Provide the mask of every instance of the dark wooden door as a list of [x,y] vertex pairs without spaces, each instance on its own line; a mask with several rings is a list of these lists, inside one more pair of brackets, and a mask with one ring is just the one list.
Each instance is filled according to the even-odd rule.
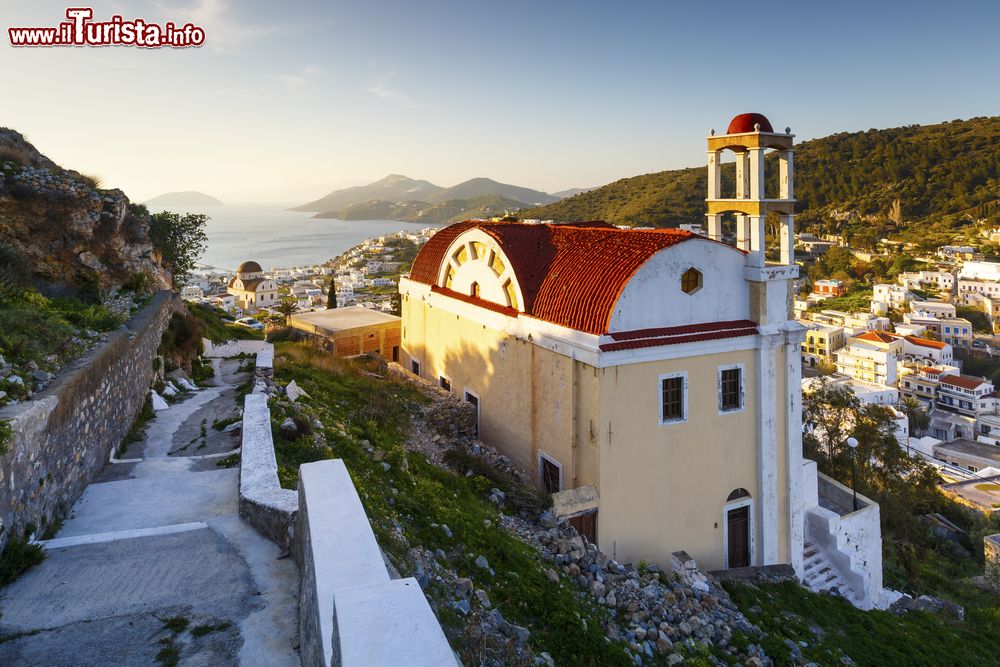
[[728,546],[728,568],[746,567],[750,566],[749,539],[749,507],[746,506],[730,510],[727,514]]
[[560,471],[558,466],[554,463],[546,458],[542,457],[542,483],[544,491],[549,494],[555,493],[561,491],[560,480]]
[[577,531],[581,535],[585,537],[592,543],[596,544],[597,526],[597,510],[586,514],[570,517],[568,521]]
[[465,400],[473,405],[476,411],[476,418],[475,435],[478,439],[479,435],[479,399],[474,395],[466,391],[465,396]]

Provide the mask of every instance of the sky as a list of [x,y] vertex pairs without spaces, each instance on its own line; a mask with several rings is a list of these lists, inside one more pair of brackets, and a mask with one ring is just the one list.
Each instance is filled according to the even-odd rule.
[[77,0],[71,6],[92,6],[96,21],[116,15],[156,22],[193,23],[205,29],[205,45],[188,49],[117,47],[11,48],[8,27],[48,27],[65,20],[66,4],[43,0],[0,0],[0,125],[15,128],[60,165],[96,176],[139,202],[167,191],[200,190],[228,202],[305,202],[334,189],[399,173],[449,186],[479,175],[546,191],[595,186],[631,175],[705,164],[705,137],[712,128],[722,132],[734,114],[752,111],[766,114],[777,130],[790,125],[798,141],[834,133],[998,114],[1000,107],[1000,41],[991,36],[1000,19],[1000,1],[740,2],[489,0],[436,1],[202,0]]

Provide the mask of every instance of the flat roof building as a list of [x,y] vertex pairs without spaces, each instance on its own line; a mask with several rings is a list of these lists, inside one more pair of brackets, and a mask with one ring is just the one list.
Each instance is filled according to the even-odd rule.
[[389,360],[398,360],[401,331],[401,320],[397,316],[359,306],[345,307],[293,314],[290,318],[290,326],[300,331],[326,338],[333,342],[336,356],[347,357],[374,352]]

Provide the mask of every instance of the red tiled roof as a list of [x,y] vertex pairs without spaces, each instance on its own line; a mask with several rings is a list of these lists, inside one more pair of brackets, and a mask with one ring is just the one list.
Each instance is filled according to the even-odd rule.
[[890,343],[901,338],[898,335],[882,331],[868,331],[855,337],[862,340],[864,340],[885,343]]
[[940,383],[956,386],[969,390],[973,390],[983,385],[988,383],[988,381],[984,379],[961,375],[949,375],[941,378]]
[[659,250],[693,238],[704,238],[686,231],[671,229],[641,230],[622,230],[603,222],[591,222],[567,224],[529,224],[506,222],[465,221],[442,229],[426,243],[414,261],[410,276],[413,281],[434,285],[447,249],[459,235],[472,228],[480,229],[494,238],[507,257],[521,290],[523,312],[536,318],[585,332],[599,334],[607,332],[615,304],[632,275]]
[[948,344],[937,341],[911,336],[903,336],[907,341],[915,345],[938,349],[944,349]]
[[455,299],[512,317],[517,317],[520,313],[516,309],[479,298],[457,292],[453,290],[435,285],[431,286],[432,291],[437,292]]
[[930,374],[939,375],[945,372],[941,369],[937,369],[930,367],[923,366],[918,369],[924,372]]
[[611,335],[617,342],[599,345],[601,350],[606,352],[685,343],[699,341],[713,340],[754,335],[758,333],[757,325],[750,320],[710,323],[668,328],[640,330]]

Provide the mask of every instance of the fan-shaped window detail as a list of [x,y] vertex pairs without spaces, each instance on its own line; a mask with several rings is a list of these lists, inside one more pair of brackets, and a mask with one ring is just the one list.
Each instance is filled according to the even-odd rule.
[[449,266],[446,276],[445,285],[446,288],[451,289],[455,275],[455,269]]
[[471,244],[473,252],[473,259],[485,259],[488,253],[488,249],[486,245],[479,241],[475,241]]
[[460,267],[469,259],[468,254],[467,246],[463,244],[455,254],[454,258]]
[[507,296],[508,306],[515,309],[519,309],[516,292],[515,288],[511,280],[507,280],[504,285],[504,290]]
[[493,271],[498,277],[503,274],[506,268],[499,254],[494,252],[491,263],[491,267]]
[[744,498],[750,498],[750,493],[744,488],[737,488],[731,492],[727,498],[727,502],[737,500]]

